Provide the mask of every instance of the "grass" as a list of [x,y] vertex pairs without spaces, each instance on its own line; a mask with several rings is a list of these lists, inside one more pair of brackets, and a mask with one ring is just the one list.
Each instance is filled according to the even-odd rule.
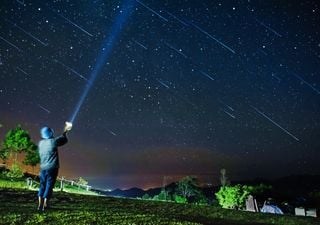
[[[0,177],[0,188],[4,188],[21,189],[27,189],[37,191],[39,188],[39,184],[37,181],[33,180],[33,182],[32,187],[28,187],[27,184],[26,178],[8,178],[2,175]],[[65,192],[78,194],[91,195],[98,195],[97,193],[89,190],[89,191],[86,190],[82,188],[78,188],[77,186],[73,186],[68,184],[65,184],[63,190]],[[56,186],[54,189],[55,192],[60,191],[60,183],[58,182],[57,181]]]
[[[82,188],[78,188],[77,186],[68,185],[64,185],[63,191],[69,193],[77,194],[92,195],[98,195],[97,193],[89,190],[89,191],[86,190]],[[60,191],[60,188],[54,190],[59,191]]]
[[27,188],[26,183],[27,182],[21,179],[4,179],[0,178],[0,188],[10,188],[25,189]]
[[320,225],[320,220],[315,218],[288,216],[280,216],[267,214],[246,212],[231,210],[227,210],[211,206],[204,206],[163,202],[127,199],[73,194],[61,192],[55,192],[51,202],[52,208],[43,213],[39,213],[36,209],[37,198],[36,193],[29,190],[0,188],[0,224],[80,224],[182,224],[186,225],[197,224],[232,225],[265,225],[269,224],[290,225]]

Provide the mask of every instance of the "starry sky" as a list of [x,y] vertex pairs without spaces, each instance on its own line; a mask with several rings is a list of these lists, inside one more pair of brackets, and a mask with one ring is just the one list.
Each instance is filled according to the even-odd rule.
[[[230,180],[251,179],[257,177],[272,178],[295,174],[319,174],[320,144],[320,64],[319,3],[315,1],[258,1],[134,0],[130,1],[74,0],[2,0],[0,7],[0,139],[4,138],[5,133],[19,124],[30,132],[32,138],[36,143],[40,140],[39,129],[45,125],[52,127],[57,134],[61,133],[65,122],[69,120],[84,90],[90,86],[88,93],[76,117],[68,145],[60,148],[60,175],[70,178],[84,177],[91,185],[102,188],[126,188],[135,187],[148,188],[175,181],[186,175],[197,175],[203,183],[218,184],[220,169],[225,168]],[[129,1],[132,6],[126,18],[119,22],[126,12]],[[91,79],[98,63],[100,67],[95,79]],[[106,48],[110,50],[110,55],[102,55]]]

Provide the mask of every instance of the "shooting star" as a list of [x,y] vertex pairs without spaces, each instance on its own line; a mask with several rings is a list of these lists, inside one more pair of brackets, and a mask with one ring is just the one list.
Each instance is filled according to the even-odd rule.
[[24,6],[26,6],[26,5],[24,0],[16,0],[18,3]]
[[56,59],[53,59],[53,61],[61,65],[67,69],[68,70],[69,70],[81,78],[87,81],[88,81],[88,79],[76,71],[72,68],[68,66]]
[[56,13],[57,15],[64,19],[69,23],[76,27],[86,34],[92,37],[93,35],[84,29],[80,26],[75,23],[66,17],[59,13]]
[[38,105],[39,109],[40,108],[49,114],[50,113],[51,113],[49,110],[39,104]]
[[274,77],[280,84],[281,80],[275,73],[271,73],[272,77]]
[[162,19],[167,22],[168,22],[168,18],[167,20],[166,18],[162,16],[158,13],[146,5],[142,2],[138,0],[135,1],[137,2],[144,7],[150,11],[155,14]]
[[46,43],[42,41],[33,35],[32,34],[21,27],[14,22],[10,20],[6,19],[5,20],[11,24],[16,27],[20,30],[26,34],[30,37],[37,41],[44,46],[48,46],[48,43]]
[[234,115],[223,109],[221,109],[223,112],[229,116],[234,119],[236,118]]
[[185,26],[188,26],[188,24],[177,17],[171,13],[167,11],[165,12],[168,14],[179,22]]
[[19,67],[18,66],[15,68],[26,75],[30,75],[28,73]]
[[218,101],[226,107],[232,111],[234,111],[234,109],[230,106],[221,100],[219,99]]
[[156,79],[161,85],[168,89],[170,88],[167,84],[162,81],[158,79]]
[[233,53],[234,55],[235,53],[235,51],[222,42],[220,41],[216,38],[201,28],[195,24],[190,22],[192,26],[198,30],[199,31],[206,35],[210,38],[215,41],[226,49]]
[[22,50],[12,43],[7,40],[1,36],[0,35],[0,39],[1,39],[11,46],[18,50],[18,51],[22,51]]
[[263,54],[263,55],[267,56],[269,54],[267,52],[261,49],[259,49],[257,50]]
[[139,42],[135,40],[133,40],[135,43],[146,50],[148,49],[148,48]]
[[278,37],[282,37],[283,36],[269,26],[265,24],[261,21],[260,22],[257,18],[256,20],[257,22],[268,30],[272,32],[278,36]]
[[[181,99],[186,103],[192,106],[197,109],[199,108],[192,102],[183,96],[178,93],[173,91],[174,90],[168,90],[177,101],[180,101]],[[170,87],[163,81],[159,79],[156,79],[158,82],[159,83],[163,86],[168,89],[170,89]]]
[[212,77],[208,74],[203,71],[200,70],[200,73],[208,78],[213,81],[214,81],[214,78]]
[[117,136],[117,134],[112,131],[108,129],[108,132],[114,136]]
[[47,5],[43,5],[51,11],[56,15],[57,15],[66,21],[70,24],[74,26],[89,36],[92,37],[93,35],[83,28],[63,15],[60,13],[58,12],[61,10],[55,10],[51,8],[46,4]]
[[256,108],[252,106],[250,107],[252,108],[261,115],[265,118],[269,120],[272,123],[283,131],[294,139],[294,140],[299,141],[299,139],[295,136],[292,134],[287,130],[281,126],[265,114],[263,112]]
[[184,58],[188,58],[182,51],[182,49],[178,49],[166,42],[165,41],[166,46],[173,50],[184,57]]
[[310,88],[318,94],[320,94],[320,91],[308,82],[303,79],[303,78],[296,74],[292,72],[293,75],[303,83],[310,87]]

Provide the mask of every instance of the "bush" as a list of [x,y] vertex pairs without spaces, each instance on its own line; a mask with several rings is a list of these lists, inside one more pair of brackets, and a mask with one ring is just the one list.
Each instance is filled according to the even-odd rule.
[[244,186],[237,184],[239,185],[231,186],[222,186],[219,191],[215,194],[217,198],[220,205],[224,208],[230,208],[239,209],[243,207],[246,199],[250,193],[250,190],[252,190],[252,187],[249,187],[245,185]]
[[6,172],[6,176],[10,178],[21,178],[25,175],[24,174],[22,170],[18,164],[19,163],[14,163],[12,166],[11,170],[8,172]]
[[176,203],[187,203],[187,198],[179,195],[175,195],[175,197],[174,198]]
[[149,193],[148,195],[147,193],[143,195],[142,198],[142,199],[147,200],[151,199],[151,196],[150,198]]
[[201,193],[196,196],[195,201],[196,204],[204,205],[208,204],[209,201],[207,197],[201,192]]

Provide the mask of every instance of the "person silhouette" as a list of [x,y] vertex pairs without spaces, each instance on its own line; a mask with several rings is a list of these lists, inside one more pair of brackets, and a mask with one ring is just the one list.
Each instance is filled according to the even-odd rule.
[[59,170],[60,165],[59,164],[59,160],[58,147],[63,145],[68,142],[67,134],[72,128],[72,124],[66,121],[63,134],[57,137],[54,137],[54,130],[46,126],[41,129],[40,132],[42,138],[43,139],[39,141],[38,148],[40,159],[40,185],[38,193],[38,210],[44,211],[48,206],[48,202],[52,195],[53,190]]

